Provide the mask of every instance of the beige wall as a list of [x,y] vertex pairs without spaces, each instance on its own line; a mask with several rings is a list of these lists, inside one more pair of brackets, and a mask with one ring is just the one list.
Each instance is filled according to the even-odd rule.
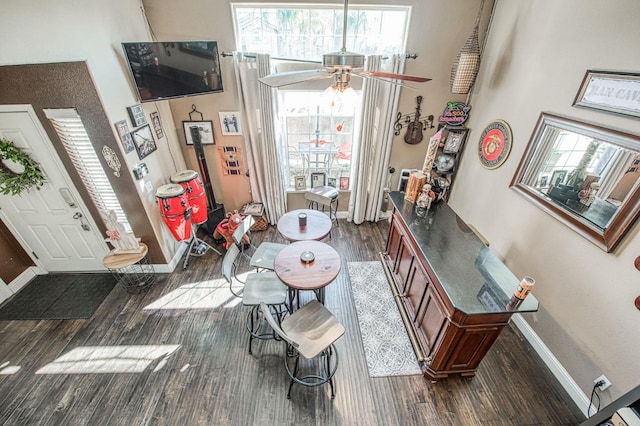
[[[417,95],[423,95],[422,116],[442,114],[447,101],[465,99],[464,95],[453,96],[449,94],[448,84],[451,65],[458,51],[471,32],[480,4],[466,0],[432,1],[417,0],[401,1],[372,0],[368,1],[352,1],[348,4],[399,4],[412,6],[412,17],[408,33],[407,52],[419,54],[417,60],[408,60],[404,73],[430,77],[434,81],[415,85],[419,90],[405,90],[401,97],[399,110],[406,114],[415,111]],[[220,52],[236,50],[230,0],[186,0],[179,2],[168,0],[144,0],[144,4],[152,27],[159,40],[201,39],[212,39],[217,41]],[[238,110],[237,91],[231,58],[221,58],[224,93],[174,100],[170,101],[177,132],[182,141],[181,120],[188,120],[188,114],[193,104],[204,114],[205,118],[214,120],[216,144],[242,146],[243,142],[240,136],[221,136],[217,112]],[[250,198],[248,180],[245,176],[221,176],[215,149],[207,146],[207,157],[216,195],[224,203],[227,210],[237,209]],[[392,188],[396,188],[400,169],[422,166],[427,142],[417,145],[404,144],[402,133],[395,138],[390,162],[398,171],[392,178]],[[493,0],[486,0],[480,32],[482,36],[488,22]],[[288,198],[291,209],[304,205],[303,194],[290,193]],[[191,161],[192,149],[183,146],[187,163]],[[348,202],[343,194],[340,204],[340,210],[347,210]],[[425,131],[425,141],[436,132],[436,128]],[[278,3],[313,3],[309,1],[297,1],[285,0]],[[452,24],[461,31],[451,31]],[[252,3],[266,3],[270,1],[259,0]]]
[[[111,124],[126,118],[130,129],[133,129],[125,108],[138,103],[123,57],[121,41],[148,40],[150,36],[141,12],[141,2],[137,0],[115,0],[107,2],[96,0],[79,2],[72,0],[61,0],[54,2],[25,2],[18,0],[3,0],[2,5],[3,22],[0,26],[0,65],[33,64],[78,61],[86,61],[107,117]],[[127,193],[118,195],[123,197],[138,196],[151,222],[155,238],[159,240],[165,262],[157,259],[158,263],[169,262],[179,247],[163,224],[155,200],[155,189],[168,181],[168,177],[176,171],[184,169],[184,161],[175,132],[167,131],[165,137],[157,141],[158,150],[143,160],[148,166],[150,174]],[[144,103],[147,119],[151,112],[158,111],[164,126],[170,130],[174,125],[168,102]],[[120,152],[124,172],[132,173],[132,167],[140,161],[135,150],[127,154]],[[123,148],[112,124],[113,137],[118,141],[117,146]],[[149,191],[145,190],[145,183],[150,183],[153,189]],[[91,127],[92,122],[85,122],[85,126]],[[0,83],[11,85],[11,82],[4,81]],[[95,217],[96,222],[100,222],[101,218]],[[79,111],[81,118],[84,111]],[[53,107],[65,106],[57,104]]]
[[[541,111],[550,111],[640,134],[640,120],[595,111],[575,108],[571,106],[587,69],[640,71],[640,56],[636,53],[640,42],[640,32],[636,31],[640,5],[636,0],[618,0],[609,2],[576,0],[557,1],[553,0],[520,1],[498,0],[479,76],[471,103],[474,108],[468,125],[471,131],[450,203],[465,220],[473,224],[490,240],[492,246],[517,276],[532,275],[536,280],[535,294],[542,304],[541,311],[524,317],[586,394],[590,394],[594,379],[604,373],[613,383],[611,390],[603,393],[603,405],[638,384],[640,367],[640,313],[634,306],[634,300],[640,293],[640,273],[633,267],[633,261],[640,253],[640,226],[636,225],[614,253],[607,254],[509,189],[509,184]],[[492,171],[481,168],[476,152],[478,139],[483,127],[495,119],[503,119],[511,125],[514,141],[511,154],[503,166]]]

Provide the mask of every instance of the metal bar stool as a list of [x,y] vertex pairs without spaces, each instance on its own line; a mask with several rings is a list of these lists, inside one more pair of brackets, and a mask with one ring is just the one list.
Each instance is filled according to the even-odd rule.
[[[287,287],[273,272],[258,273],[254,272],[248,274],[244,283],[242,295],[233,291],[233,281],[236,274],[236,259],[241,252],[236,245],[231,245],[224,257],[222,270],[225,280],[229,283],[232,294],[242,298],[243,305],[252,307],[246,318],[246,328],[249,333],[249,353],[252,353],[252,341],[257,338],[263,340],[279,338],[273,329],[267,331],[266,327],[270,322],[263,322],[264,316],[280,324],[282,318],[288,311],[286,307]],[[265,310],[260,309],[261,303],[269,307]]]
[[269,308],[265,303],[261,303],[261,310],[274,331],[286,342],[285,368],[291,380],[286,398],[291,398],[291,391],[294,383],[309,387],[319,386],[329,382],[331,392],[331,398],[335,398],[335,390],[333,384],[333,378],[338,368],[338,354],[333,343],[344,334],[345,330],[342,324],[332,315],[330,311],[317,301],[313,300],[283,320],[280,326],[269,313]]
[[313,188],[309,191],[305,192],[305,198],[308,204],[307,205],[309,209],[320,209],[323,213],[327,207],[329,211],[329,216],[335,223],[338,227],[337,214],[339,193],[336,188],[329,186],[322,186]]

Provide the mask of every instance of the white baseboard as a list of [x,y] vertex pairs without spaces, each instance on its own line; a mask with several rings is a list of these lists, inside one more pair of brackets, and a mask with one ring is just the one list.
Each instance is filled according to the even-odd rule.
[[178,265],[182,259],[185,252],[189,246],[189,244],[181,244],[171,260],[168,264],[153,264],[155,274],[156,273],[169,273],[173,272]]
[[[586,413],[589,403],[589,399],[554,355],[520,314],[513,314],[512,321],[531,345],[536,352],[551,371],[558,381],[581,411]],[[590,415],[596,412],[595,407],[590,407]]]

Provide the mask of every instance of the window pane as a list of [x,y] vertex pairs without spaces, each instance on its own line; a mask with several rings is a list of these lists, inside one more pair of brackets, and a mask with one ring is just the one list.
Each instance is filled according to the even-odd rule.
[[[278,115],[280,126],[281,141],[280,152],[284,152],[285,165],[282,169],[290,190],[302,190],[295,177],[304,177],[308,189],[311,184],[311,173],[325,173],[325,182],[339,186],[341,177],[348,178],[350,174],[352,154],[355,150],[353,136],[355,129],[355,106],[330,107],[330,102],[321,98],[323,91],[317,91],[317,84],[312,91],[295,91],[286,86],[278,89]],[[323,54],[339,51],[343,45],[343,5],[262,4],[236,3],[233,7],[235,22],[237,49],[245,52],[268,53],[274,58],[294,59],[321,62]],[[375,54],[388,55],[404,52],[410,6],[373,6],[349,5],[345,45],[347,50],[365,55]],[[327,79],[327,87],[332,83]]]
[[308,189],[311,184],[311,173],[324,173],[326,183],[338,183],[341,177],[349,177],[351,169],[351,156],[353,137],[355,106],[339,108],[330,108],[324,105],[327,101],[322,97],[323,91],[294,91],[278,90],[279,102],[284,118],[282,132],[288,162],[285,173],[289,189],[300,189],[295,187],[296,176],[304,176]]
[[[340,50],[343,43],[343,7],[327,5],[302,6],[262,5],[260,6],[237,4],[233,7],[235,12],[237,49],[247,52],[268,53],[275,57],[296,59],[321,60],[323,54]],[[409,8],[405,6],[370,6],[350,5],[348,13],[346,46],[347,50],[364,54],[379,54],[383,55],[403,52],[405,46],[406,30],[409,14]]]

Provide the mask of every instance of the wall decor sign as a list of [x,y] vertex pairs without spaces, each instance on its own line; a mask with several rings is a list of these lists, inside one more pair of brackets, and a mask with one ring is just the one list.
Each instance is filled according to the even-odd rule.
[[239,112],[219,112],[220,123],[223,135],[241,135],[242,133]]
[[240,156],[239,152],[240,148],[233,146],[218,146],[221,163],[222,175],[236,175],[238,176],[242,174],[241,169],[240,161],[239,160]]
[[467,128],[447,128],[448,132],[446,138],[445,144],[443,148],[443,153],[448,154],[456,154],[459,152],[465,141],[468,130]]
[[140,160],[141,160],[149,155],[157,149],[156,143],[152,135],[150,125],[145,125],[145,126],[130,132],[137,151]]
[[466,122],[469,117],[470,106],[462,102],[448,102],[443,113],[439,118],[439,122],[447,125],[454,126],[460,126]]
[[495,120],[488,125],[484,130],[479,140],[478,151],[479,158],[482,166],[488,169],[495,169],[502,165],[508,156],[510,152],[512,144],[512,134],[509,126],[504,120]]
[[135,148],[126,120],[122,120],[114,124],[117,130],[122,143],[126,153],[132,152]]
[[618,114],[640,118],[640,74],[621,72],[588,70],[585,75],[580,89],[576,97],[572,106],[589,108],[608,112]]
[[156,112],[152,112],[150,116],[156,135],[157,139],[164,137],[164,132],[161,123],[159,114],[156,110]]
[[103,156],[109,167],[113,170],[116,177],[120,177],[121,163],[118,158],[116,153],[113,149],[106,145],[104,145],[102,151]]
[[193,145],[194,141],[191,131],[192,126],[197,128],[200,139],[202,145],[211,145],[215,144],[215,141],[213,129],[213,122],[210,120],[203,121],[183,121],[183,127],[185,135],[186,145]]
[[138,127],[147,124],[147,122],[142,105],[138,104],[127,108],[131,121],[134,127]]

